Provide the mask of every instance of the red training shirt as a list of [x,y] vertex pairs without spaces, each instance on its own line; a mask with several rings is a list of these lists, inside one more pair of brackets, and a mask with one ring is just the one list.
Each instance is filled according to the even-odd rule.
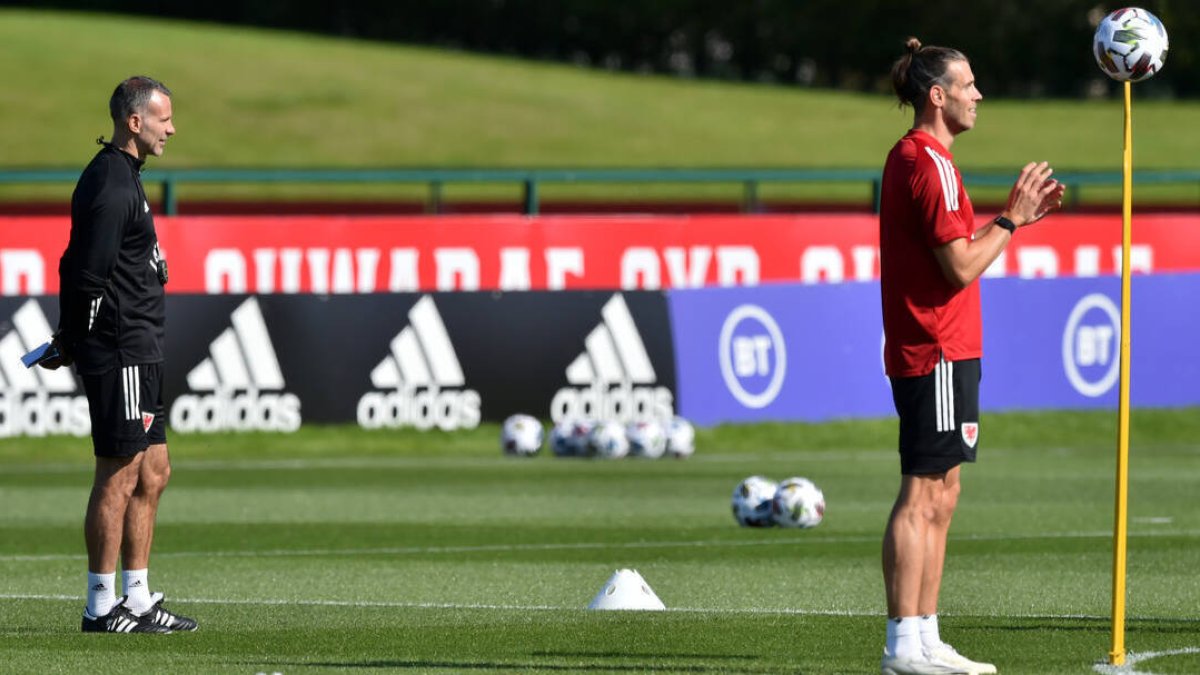
[[922,376],[932,372],[942,354],[948,362],[982,357],[981,311],[978,279],[963,289],[956,289],[945,276],[932,250],[958,238],[971,238],[975,232],[973,208],[951,154],[931,135],[913,129],[890,150],[883,173],[880,218],[881,289],[885,337],[884,361],[887,374],[894,377]]

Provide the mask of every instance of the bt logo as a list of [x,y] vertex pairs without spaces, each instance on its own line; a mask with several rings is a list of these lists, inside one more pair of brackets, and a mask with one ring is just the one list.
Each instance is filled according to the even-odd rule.
[[1120,311],[1107,296],[1094,292],[1078,301],[1070,314],[1063,334],[1062,351],[1064,369],[1070,383],[1079,393],[1089,397],[1100,397],[1112,388],[1119,376]]
[[778,325],[767,311],[755,305],[746,304],[736,307],[725,320],[719,337],[719,359],[722,376],[731,394],[747,408],[766,408],[778,395],[786,374],[786,345]]

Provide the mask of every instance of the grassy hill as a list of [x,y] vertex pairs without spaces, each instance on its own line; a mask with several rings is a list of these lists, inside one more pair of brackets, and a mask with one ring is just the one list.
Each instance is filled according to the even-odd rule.
[[[173,88],[178,135],[170,144],[160,167],[637,166],[876,167],[912,118],[884,96],[622,74],[433,49],[344,40],[284,32],[102,15],[5,10],[0,11],[0,76],[7,85],[0,94],[0,118],[8,130],[0,167],[78,167],[92,155],[96,136],[110,133],[106,102],[116,81],[133,74],[152,74]],[[962,137],[953,149],[964,170],[1012,170],[1030,159],[1048,159],[1061,169],[1116,169],[1120,167],[1122,115],[1120,101],[986,101],[981,104],[978,128]],[[1135,119],[1135,163],[1138,168],[1200,168],[1200,135],[1190,131],[1200,109],[1198,102],[1137,101]]]

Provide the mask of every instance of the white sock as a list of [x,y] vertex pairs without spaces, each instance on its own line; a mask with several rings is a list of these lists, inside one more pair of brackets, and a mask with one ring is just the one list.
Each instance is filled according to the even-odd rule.
[[920,632],[919,617],[915,616],[890,618],[887,622],[887,633],[886,650],[892,655],[900,658],[911,659],[922,659],[922,646]]
[[148,568],[138,570],[123,570],[123,587],[126,598],[126,606],[135,614],[141,614],[150,609],[153,604],[148,584]]
[[115,587],[115,573],[101,574],[94,573],[89,571],[87,575],[88,585],[86,611],[93,617],[97,618],[107,615],[116,604]]
[[938,620],[936,613],[931,615],[924,615],[919,617],[919,630],[921,642],[924,647],[931,648],[938,646],[942,643],[939,633]]

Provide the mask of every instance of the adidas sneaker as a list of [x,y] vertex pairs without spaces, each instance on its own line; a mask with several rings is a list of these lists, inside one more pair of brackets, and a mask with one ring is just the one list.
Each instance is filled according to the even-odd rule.
[[173,632],[169,627],[155,623],[132,613],[124,604],[124,597],[107,615],[99,617],[92,616],[85,608],[82,619],[81,626],[82,632],[133,633],[168,633]]
[[155,625],[163,627],[169,632],[181,631],[186,632],[198,630],[198,625],[196,621],[190,618],[178,615],[162,607],[164,595],[156,591],[151,597],[154,603],[147,611],[136,615],[141,621],[147,621]]

